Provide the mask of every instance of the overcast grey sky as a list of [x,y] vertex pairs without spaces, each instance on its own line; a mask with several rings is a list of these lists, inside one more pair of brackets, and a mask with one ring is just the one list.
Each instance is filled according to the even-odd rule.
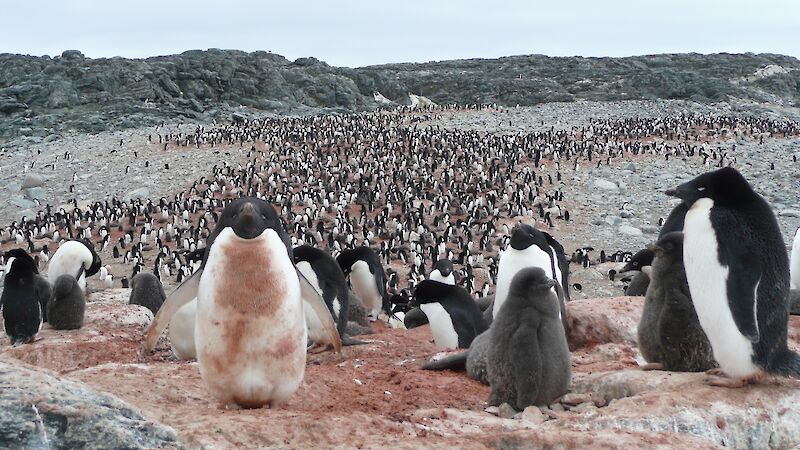
[[556,56],[623,56],[671,52],[768,52],[800,56],[800,0],[670,0],[657,3],[649,0],[589,1],[471,1],[425,0],[373,1],[292,1],[280,2],[229,0],[220,2],[153,0],[124,1],[56,0],[12,0],[0,5],[3,25],[0,29],[0,52],[55,56],[66,49],[79,49],[90,57],[143,57],[178,53],[190,49],[223,48],[249,51],[268,50],[291,59],[312,55],[333,65],[350,67],[384,63],[503,56],[535,53]]

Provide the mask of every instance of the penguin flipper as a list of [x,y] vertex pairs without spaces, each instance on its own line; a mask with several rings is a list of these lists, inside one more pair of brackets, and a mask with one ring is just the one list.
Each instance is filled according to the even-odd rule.
[[306,300],[305,303],[311,306],[322,324],[323,330],[329,337],[329,344],[333,345],[334,349],[337,353],[341,351],[342,343],[341,337],[337,329],[330,311],[324,300],[319,293],[300,271],[296,269],[300,285],[302,298]]
[[450,355],[446,356],[440,359],[432,359],[425,363],[420,367],[424,370],[431,370],[435,371],[448,370],[465,370],[467,360],[470,350],[466,350]]
[[201,277],[204,270],[200,269],[187,279],[170,294],[165,300],[147,330],[143,351],[148,352],[153,350],[159,338],[170,322],[177,310],[197,297],[198,290]]
[[728,304],[735,323],[740,332],[749,340],[754,343],[760,340],[757,318],[757,304],[758,290],[761,279],[762,271],[757,254],[745,243],[739,238],[726,243],[728,259],[727,264],[729,269],[727,283]]

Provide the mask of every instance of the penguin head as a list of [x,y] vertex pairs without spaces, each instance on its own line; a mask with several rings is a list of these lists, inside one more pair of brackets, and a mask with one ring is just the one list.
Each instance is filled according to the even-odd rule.
[[639,251],[629,260],[623,268],[621,272],[626,272],[634,270],[639,271],[645,266],[651,265],[655,255],[653,249],[648,248]]
[[414,296],[408,305],[411,307],[418,307],[423,304],[440,302],[450,295],[451,293],[456,287],[442,282],[430,280],[424,280],[417,285],[414,291]]
[[273,207],[265,201],[257,198],[241,198],[233,201],[228,204],[223,211],[217,226],[220,230],[230,226],[237,236],[244,239],[253,239],[261,235],[265,229],[270,228],[276,230],[282,230],[282,225],[278,216]]
[[39,273],[35,260],[23,249],[18,248],[7,251],[4,256],[6,261],[6,280],[15,280],[31,278],[35,274]]
[[102,264],[101,258],[95,250],[93,243],[87,239],[82,239],[80,242],[90,251],[92,255],[93,261],[90,267],[86,269],[86,276],[91,276],[95,274],[99,271]]
[[715,171],[704,173],[691,180],[665,192],[667,195],[679,198],[689,206],[701,198],[709,198],[716,204],[731,206],[752,199],[757,195],[743,176],[735,169],[731,167],[726,167]]
[[510,288],[510,292],[524,294],[531,292],[549,291],[555,285],[555,281],[547,276],[543,269],[536,267],[529,267],[521,270],[513,277]]
[[513,229],[509,243],[511,247],[516,250],[524,250],[539,242],[544,242],[546,246],[546,241],[541,232],[537,230],[531,225],[523,223],[519,223]]
[[433,266],[433,270],[438,270],[442,277],[446,277],[450,275],[453,271],[454,266],[452,262],[448,259],[443,259],[436,262]]

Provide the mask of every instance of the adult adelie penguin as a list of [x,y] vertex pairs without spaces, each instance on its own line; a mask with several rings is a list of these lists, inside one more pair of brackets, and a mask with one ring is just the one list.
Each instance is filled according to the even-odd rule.
[[294,267],[289,238],[272,206],[264,200],[246,197],[231,201],[222,212],[215,228],[209,238],[201,268],[168,297],[148,330],[144,350],[151,351],[175,311],[197,297],[195,337],[198,364],[202,378],[212,394],[225,406],[253,407],[274,406],[288,399],[300,387],[305,371],[307,333],[303,311],[303,298],[317,299],[308,303],[314,308],[337,352],[341,347],[338,332],[326,305],[306,279]]
[[559,284],[560,290],[553,286],[553,290],[558,296],[561,304],[560,313],[562,320],[566,323],[565,301],[569,301],[568,280],[568,264],[564,255],[563,248],[548,234],[538,230],[529,224],[520,223],[513,230],[508,248],[501,254],[499,264],[497,279],[497,289],[492,310],[492,318],[496,315],[507,298],[513,277],[522,269],[530,267],[538,267]]
[[[306,245],[293,248],[294,262],[298,269],[322,297],[335,321],[344,345],[358,344],[364,342],[351,340],[346,334],[346,330],[349,317],[349,296],[345,276],[336,260],[326,251]],[[304,311],[310,339],[316,344],[323,345],[330,345],[333,343],[326,341],[327,336],[313,308],[307,306]],[[306,303],[314,299],[304,299]]]
[[462,287],[431,280],[423,280],[416,288],[411,306],[420,308],[427,316],[436,345],[439,350],[444,350],[460,348],[464,349],[469,347],[476,336],[484,332],[488,328],[481,311],[468,292]]
[[382,265],[376,253],[369,247],[363,246],[352,249],[348,249],[341,252],[336,259],[344,274],[350,278],[350,282],[354,292],[362,302],[366,308],[371,321],[376,320],[382,308],[386,289],[386,276]]
[[712,385],[738,387],[760,380],[765,374],[800,376],[800,356],[787,348],[787,335],[789,280],[789,261],[776,218],[767,202],[755,192],[741,174],[730,166],[700,176],[666,193],[680,198],[689,206],[684,225],[684,262],[691,295],[701,325],[710,341],[714,356],[720,367],[716,374],[728,377],[712,377],[707,381]]
[[75,240],[66,242],[62,245],[58,249],[50,260],[47,269],[48,280],[53,286],[60,275],[68,274],[75,276],[81,289],[86,293],[86,277],[96,274],[100,269],[102,265],[101,259],[90,243],[83,240]]
[[22,249],[12,249],[5,254],[6,262],[4,281],[4,287],[1,300],[5,331],[12,345],[24,344],[32,342],[42,326],[42,313],[34,278],[38,271],[34,259]]

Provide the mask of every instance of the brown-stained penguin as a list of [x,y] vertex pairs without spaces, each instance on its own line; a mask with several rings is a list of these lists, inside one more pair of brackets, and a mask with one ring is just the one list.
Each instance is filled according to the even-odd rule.
[[246,197],[231,201],[224,209],[208,242],[201,268],[168,297],[148,330],[144,350],[151,351],[176,310],[197,297],[195,336],[197,359],[201,377],[213,396],[225,406],[251,408],[275,406],[287,400],[300,386],[305,372],[307,333],[303,309],[303,298],[313,307],[336,352],[341,349],[341,341],[332,317],[324,301],[294,265],[289,238],[273,206],[261,199]]

